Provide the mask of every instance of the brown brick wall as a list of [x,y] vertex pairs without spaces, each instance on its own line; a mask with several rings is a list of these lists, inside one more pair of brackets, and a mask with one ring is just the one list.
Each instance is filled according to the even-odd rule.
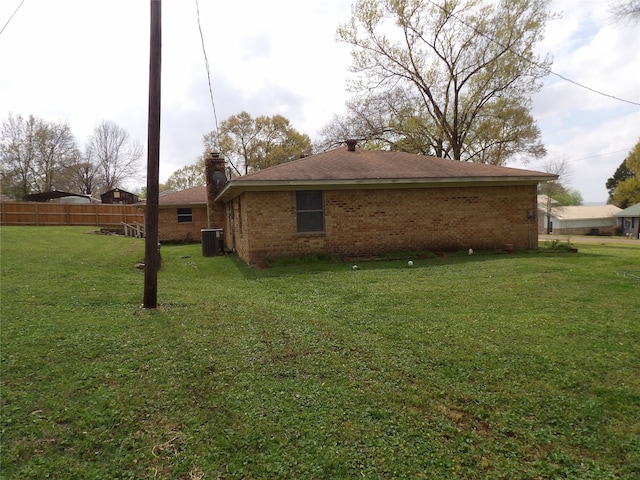
[[207,210],[208,212],[208,227],[204,228],[224,228],[225,224],[225,205],[217,203],[211,202]]
[[225,204],[226,210],[226,224],[224,230],[225,246],[228,248],[235,248],[240,257],[248,261],[250,254],[249,239],[245,226],[248,220],[246,213],[247,209],[243,208],[245,204],[244,201],[246,196],[242,195]]
[[178,241],[185,242],[200,241],[202,229],[208,228],[208,218],[206,205],[197,205],[186,206],[183,208],[192,208],[193,220],[191,223],[178,223],[177,218],[177,207],[164,208],[160,208],[158,213],[159,229],[159,241]]
[[241,258],[250,263],[282,256],[311,254],[322,252],[347,256],[370,255],[393,251],[414,250],[503,249],[506,244],[513,244],[515,248],[537,248],[537,218],[527,219],[527,212],[531,210],[536,214],[536,185],[516,186],[454,187],[419,189],[325,190],[325,232],[321,234],[296,234],[295,192],[246,192],[234,201],[234,222],[227,224],[226,240],[228,246],[234,245]]

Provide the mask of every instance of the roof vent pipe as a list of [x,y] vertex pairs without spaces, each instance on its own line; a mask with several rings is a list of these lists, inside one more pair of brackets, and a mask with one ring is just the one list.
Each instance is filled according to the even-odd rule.
[[356,150],[357,140],[351,139],[347,140],[346,139],[347,148],[348,146],[348,151],[350,151],[352,152]]

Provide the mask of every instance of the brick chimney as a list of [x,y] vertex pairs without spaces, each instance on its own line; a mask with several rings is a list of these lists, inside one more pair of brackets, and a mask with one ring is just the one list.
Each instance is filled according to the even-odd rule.
[[353,139],[347,139],[346,142],[348,149],[348,151],[354,152],[356,149],[357,144],[357,140]]
[[224,205],[213,202],[217,196],[222,190],[228,181],[225,171],[225,159],[217,152],[209,152],[205,158],[205,170],[207,193],[207,202],[208,228],[213,228],[224,229],[225,220]]

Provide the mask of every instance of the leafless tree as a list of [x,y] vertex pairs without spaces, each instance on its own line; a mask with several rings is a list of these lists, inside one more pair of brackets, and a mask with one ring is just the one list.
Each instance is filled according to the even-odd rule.
[[71,191],[88,195],[95,193],[99,188],[99,181],[98,166],[92,164],[84,159],[81,159],[79,162],[71,166],[67,170],[67,176]]
[[67,187],[67,179],[64,171],[79,158],[79,151],[69,125],[63,122],[49,122],[31,115],[25,119],[20,115],[10,115],[3,123],[0,132],[0,162],[2,166],[2,183],[3,193],[12,196],[17,199],[34,192],[51,191],[54,187],[59,189]]
[[95,127],[93,134],[89,140],[86,151],[86,158],[87,162],[97,167],[103,190],[107,191],[117,187],[123,180],[138,178],[141,172],[140,160],[144,153],[142,145],[136,140],[132,140],[128,132],[111,121],[103,121]]
[[640,22],[640,0],[618,0],[611,3],[609,8],[611,17],[615,23],[627,23],[634,25]]
[[551,218],[554,214],[554,210],[562,204],[554,198],[560,193],[565,190],[564,184],[569,181],[573,173],[566,157],[558,158],[548,159],[543,163],[543,171],[559,176],[556,180],[541,183],[539,187],[539,193],[544,194],[545,204],[543,205],[547,219],[547,234],[551,233]]
[[26,120],[20,115],[9,114],[8,120],[3,121],[0,137],[0,157],[2,169],[2,190],[4,195],[9,195],[20,200],[24,195],[31,193],[32,173],[36,160],[36,133],[42,122],[31,115]]

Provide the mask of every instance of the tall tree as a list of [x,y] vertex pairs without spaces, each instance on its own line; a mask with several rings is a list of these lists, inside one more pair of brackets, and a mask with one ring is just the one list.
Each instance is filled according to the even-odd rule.
[[629,178],[619,183],[611,199],[611,203],[623,209],[627,208],[640,202],[640,180],[634,177],[633,178]]
[[291,125],[288,119],[280,115],[275,115],[271,117],[264,116],[256,118],[256,125],[260,132],[258,139],[258,147],[257,156],[252,161],[251,168],[255,170],[259,170],[290,161],[312,153],[312,145],[309,137],[295,130]]
[[221,152],[227,159],[238,175],[240,175],[248,173],[252,159],[256,157],[259,130],[255,121],[248,112],[243,111],[239,114],[232,116],[220,123],[219,132],[210,132],[204,135],[205,150],[216,150]]
[[2,167],[2,188],[3,194],[19,199],[33,191],[33,184],[32,173],[36,163],[37,147],[36,139],[38,130],[42,127],[43,122],[32,115],[25,120],[21,115],[9,114],[9,118],[3,121],[0,137],[0,159]]
[[[629,174],[617,182],[614,189],[609,198],[609,202],[623,209],[640,202],[640,139],[630,152],[623,163],[628,170]],[[611,177],[607,182],[607,188],[609,188]],[[616,174],[621,169],[622,165],[616,170]]]
[[605,184],[609,195],[609,203],[610,203],[617,186],[620,182],[628,178],[632,178],[635,176],[633,171],[628,168],[626,162],[626,158],[618,167],[614,173],[612,177],[609,178]]
[[54,188],[63,189],[68,187],[67,169],[77,161],[80,154],[69,125],[63,122],[48,122],[32,115],[25,119],[20,115],[10,115],[3,123],[0,132],[0,163],[2,167],[2,183],[3,193],[17,199],[34,192],[50,191]]
[[68,168],[80,160],[80,152],[68,123],[60,123],[48,122],[40,131],[37,139],[38,153],[36,160],[36,167],[34,175],[39,191],[51,191],[55,186],[59,189],[63,188],[68,190],[69,180],[65,174]]
[[438,157],[501,164],[518,154],[538,157],[544,154],[539,131],[531,115],[531,95],[540,89],[542,78],[549,73],[550,59],[536,56],[535,49],[542,36],[549,15],[546,9],[549,0],[358,0],[353,8],[351,21],[338,29],[338,39],[352,47],[353,62],[350,70],[357,75],[351,88],[361,96],[353,105],[360,107],[371,100],[386,107],[381,114],[373,112],[373,118],[361,109],[351,109],[353,116],[374,127],[367,138],[379,138],[388,143],[389,147],[429,153]]
[[204,160],[201,160],[195,164],[186,166],[175,171],[167,180],[165,185],[167,189],[176,190],[182,190],[198,186],[206,185],[205,178]]
[[87,162],[96,166],[101,179],[102,190],[107,191],[117,187],[124,180],[138,177],[142,168],[140,161],[145,151],[139,141],[131,139],[128,132],[111,121],[102,121],[95,128],[88,142],[86,153]]
[[218,134],[211,132],[204,135],[205,150],[209,151],[214,150],[220,151],[227,159],[236,173],[240,175],[299,158],[312,152],[312,145],[308,135],[297,132],[286,118],[281,115],[252,117],[246,111],[228,118],[221,123]]

